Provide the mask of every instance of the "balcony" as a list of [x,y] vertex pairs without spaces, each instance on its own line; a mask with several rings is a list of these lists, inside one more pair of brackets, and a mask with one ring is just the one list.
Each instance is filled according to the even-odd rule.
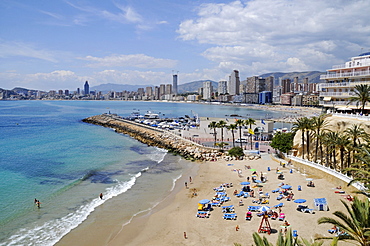
[[328,74],[319,76],[321,77],[319,78],[323,80],[326,79],[344,78],[355,77],[364,77],[369,76],[370,78],[370,70],[366,70],[368,71],[361,71],[345,72],[341,72],[333,74]]
[[355,96],[355,93],[353,92],[320,92],[320,97],[350,97]]
[[319,84],[321,88],[336,87],[334,88],[341,87],[352,87],[350,86],[354,87],[353,86],[350,82],[344,82],[340,83],[321,83]]

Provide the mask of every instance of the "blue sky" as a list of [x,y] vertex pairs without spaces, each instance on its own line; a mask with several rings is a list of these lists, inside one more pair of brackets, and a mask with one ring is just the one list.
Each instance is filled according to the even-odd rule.
[[107,83],[155,85],[172,83],[172,73],[179,73],[179,84],[204,79],[209,79],[217,81],[227,79],[233,69],[239,70],[241,79],[269,72],[286,72],[316,70],[323,71],[346,61],[351,57],[370,50],[370,2],[366,0],[308,0],[195,1],[187,0],[65,0],[0,0],[0,88],[11,89],[18,86],[32,89],[49,90],[67,89],[74,90],[88,80],[91,86]]

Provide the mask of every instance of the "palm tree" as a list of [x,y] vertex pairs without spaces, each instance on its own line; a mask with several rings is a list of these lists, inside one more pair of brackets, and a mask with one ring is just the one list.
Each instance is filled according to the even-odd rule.
[[330,131],[326,134],[325,141],[327,145],[328,148],[327,153],[329,153],[330,157],[333,157],[329,159],[333,159],[332,162],[332,166],[336,171],[336,145],[335,143],[338,138],[338,134],[339,133]]
[[[354,162],[354,156],[358,147],[359,146],[361,142],[360,141],[361,138],[366,136],[366,134],[364,130],[361,126],[362,125],[355,124],[348,128],[344,131],[348,137],[352,140],[352,145],[353,149],[352,154],[353,159],[352,162]],[[349,155],[349,160],[347,161],[350,161],[350,157]]]
[[231,131],[232,135],[233,148],[234,146],[235,148],[235,139],[234,130],[236,130],[238,128],[236,124],[231,124],[227,126],[227,129]]
[[370,85],[366,84],[360,84],[355,86],[355,91],[354,89],[355,96],[349,98],[349,102],[353,102],[355,101],[358,108],[359,103],[361,106],[361,113],[363,114],[366,103],[370,101]]
[[345,171],[349,172],[352,174],[353,180],[347,185],[349,186],[353,183],[358,182],[362,183],[365,189],[361,191],[357,191],[356,193],[362,194],[370,198],[370,152],[367,147],[363,146],[360,150],[358,154],[356,154],[356,159],[359,161],[357,162],[352,163],[351,167],[347,168]]
[[216,133],[217,123],[214,121],[213,121],[209,123],[208,128],[213,129],[214,141],[214,145],[216,145],[217,137],[217,131]]
[[[248,125],[249,125],[249,129],[253,131],[252,129],[252,125],[256,125],[255,124],[256,121],[254,119],[250,118],[249,117],[246,121],[245,119],[245,124]],[[253,137],[251,133],[250,136],[251,149],[253,148],[252,137]]]
[[307,159],[310,160],[310,147],[311,131],[314,130],[314,124],[313,119],[312,119],[305,117],[302,119],[304,120],[306,136],[307,155]]
[[[311,243],[307,240],[303,238],[299,239],[293,236],[291,228],[289,231],[285,233],[285,237],[281,231],[279,232],[277,241],[275,245],[278,246],[319,246],[323,244],[323,241],[316,241],[312,243]],[[268,241],[268,240],[264,235],[262,239],[261,236],[257,233],[255,232],[251,235],[253,236],[254,244],[257,246],[273,246],[274,244]]]
[[241,140],[240,142],[240,146],[242,149],[242,141],[243,143],[242,138],[242,128],[245,124],[245,121],[240,119],[237,119],[235,122],[236,126],[237,125],[239,129],[239,139]]
[[322,157],[322,146],[320,137],[321,131],[325,130],[326,126],[327,128],[328,123],[325,118],[326,118],[326,115],[322,114],[320,116],[312,118],[313,124],[313,130],[315,131],[316,141],[315,156],[315,160],[313,161],[317,162],[318,152],[319,148]]
[[226,126],[227,123],[225,121],[221,120],[217,123],[217,127],[221,129],[221,142],[223,142],[224,138],[224,136],[223,131]]
[[[341,220],[336,220],[335,218],[327,217],[323,217],[318,220],[318,224],[322,224],[326,223],[331,224],[340,228],[343,233],[338,236],[338,240],[354,241],[358,243],[362,246],[370,246],[370,212],[369,199],[365,199],[362,201],[355,196],[352,204],[350,205],[345,202],[341,200],[342,204],[345,206],[348,215],[340,211],[335,211],[333,214]],[[323,239],[331,239],[329,238],[320,238]]]
[[337,148],[339,149],[340,153],[340,171],[342,172],[344,169],[344,156],[346,149],[347,149],[350,142],[345,134],[338,133],[338,137],[336,139],[334,143]]
[[294,122],[292,127],[292,131],[296,133],[296,132],[301,131],[302,150],[302,159],[304,159],[305,151],[305,137],[306,124],[304,118],[300,118],[295,122]]

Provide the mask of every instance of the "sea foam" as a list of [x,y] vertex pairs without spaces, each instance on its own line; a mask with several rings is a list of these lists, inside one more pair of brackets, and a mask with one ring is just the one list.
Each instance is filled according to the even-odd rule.
[[0,246],[11,245],[53,245],[58,242],[61,238],[84,221],[95,208],[112,198],[129,190],[136,182],[137,178],[141,176],[141,171],[135,175],[133,175],[129,181],[123,182],[119,182],[115,186],[107,188],[104,194],[104,199],[96,198],[87,204],[79,207],[76,211],[58,219],[51,220],[40,226],[35,226],[32,228],[23,228],[21,229],[7,240],[1,243]]

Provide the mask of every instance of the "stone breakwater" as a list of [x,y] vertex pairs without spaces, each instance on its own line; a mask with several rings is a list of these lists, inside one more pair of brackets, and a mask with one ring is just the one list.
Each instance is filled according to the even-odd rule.
[[164,130],[151,127],[146,125],[123,119],[115,115],[105,114],[94,116],[82,120],[83,122],[102,126],[114,129],[118,133],[126,134],[145,144],[165,149],[169,151],[180,155],[189,160],[199,160],[204,161],[217,160],[221,158],[229,159],[222,153],[216,149],[203,146],[181,137],[169,131]]

